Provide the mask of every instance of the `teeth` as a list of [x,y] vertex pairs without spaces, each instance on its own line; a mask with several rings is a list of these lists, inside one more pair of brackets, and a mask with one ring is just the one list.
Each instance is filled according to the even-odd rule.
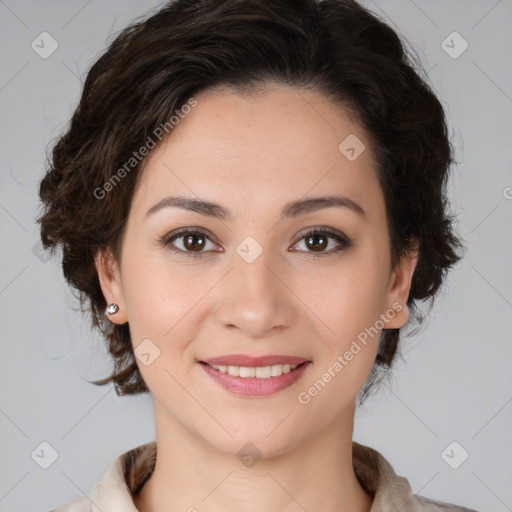
[[289,363],[284,365],[276,365],[261,367],[249,367],[227,366],[208,365],[223,373],[227,373],[230,375],[245,378],[266,378],[277,377],[283,374],[291,371],[299,366],[298,364],[290,365]]

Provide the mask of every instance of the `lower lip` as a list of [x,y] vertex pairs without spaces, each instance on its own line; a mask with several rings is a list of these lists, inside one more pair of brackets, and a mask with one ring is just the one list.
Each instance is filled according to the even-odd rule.
[[208,375],[209,375],[219,384],[227,390],[235,394],[246,396],[267,396],[282,390],[294,384],[302,375],[310,363],[305,362],[293,370],[278,377],[262,378],[251,377],[245,378],[233,376],[214,369],[205,363],[200,363]]

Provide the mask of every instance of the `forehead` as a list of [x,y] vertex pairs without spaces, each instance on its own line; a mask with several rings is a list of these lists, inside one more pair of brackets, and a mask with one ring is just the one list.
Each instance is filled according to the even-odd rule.
[[172,130],[169,136],[148,157],[134,200],[134,207],[144,206],[161,198],[167,193],[180,193],[185,195],[227,200],[244,204],[276,200],[279,204],[307,195],[328,194],[337,191],[352,195],[354,200],[363,202],[365,196],[371,198],[381,192],[376,177],[374,160],[370,144],[365,133],[343,105],[335,104],[317,92],[278,85],[259,90],[256,94],[242,95],[223,87],[203,92],[195,97],[197,102]]
[[355,132],[360,132],[360,137],[365,138],[361,130],[352,120],[348,110],[342,105],[333,103],[320,94],[307,90],[280,85],[274,85],[248,94],[239,94],[225,87],[221,87],[203,92],[196,98],[197,104],[174,129],[167,142],[167,147],[184,143],[189,145],[193,144],[191,138],[202,136],[201,145],[209,145],[224,150],[231,149],[230,156],[239,154],[243,159],[252,152],[264,157],[263,149],[269,148],[277,149],[270,157],[276,158],[280,152],[290,158],[301,159],[311,154],[315,157],[320,153],[337,155],[339,139]]

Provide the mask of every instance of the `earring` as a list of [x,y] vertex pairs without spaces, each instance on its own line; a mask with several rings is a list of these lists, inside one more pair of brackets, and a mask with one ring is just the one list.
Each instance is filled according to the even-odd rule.
[[118,305],[114,303],[109,303],[106,309],[106,314],[108,315],[112,315],[118,312],[119,311],[119,307]]

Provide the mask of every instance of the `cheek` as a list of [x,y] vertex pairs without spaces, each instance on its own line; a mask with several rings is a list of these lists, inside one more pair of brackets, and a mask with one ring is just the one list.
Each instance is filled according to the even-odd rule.
[[129,322],[133,345],[136,347],[143,339],[150,338],[163,350],[178,348],[180,339],[185,339],[190,336],[184,332],[185,325],[190,328],[189,316],[195,305],[208,291],[208,279],[193,277],[196,273],[180,271],[176,266],[171,266],[164,254],[156,255],[149,253],[139,253],[133,252],[123,262],[123,291]]
[[[378,350],[382,326],[380,315],[385,312],[389,260],[384,249],[377,247],[377,239],[364,246],[359,246],[357,252],[341,260],[339,264],[316,274],[315,284],[308,295],[308,304],[318,315],[324,326],[319,332],[325,333],[320,338],[322,347],[318,352],[322,353],[321,362],[315,369],[315,379],[319,379],[323,382],[333,382],[325,398],[332,394],[332,399],[336,400],[337,393],[343,392],[351,397],[355,396],[366,380],[373,366]],[[306,293],[306,289],[303,285],[301,293]]]
[[359,250],[341,259],[337,265],[315,271],[308,285],[297,281],[302,297],[307,297],[306,302],[335,334],[340,339],[346,339],[355,335],[369,325],[373,325],[383,311],[386,301],[386,290],[388,279],[388,263],[386,258],[378,258],[376,249],[368,247],[368,250]]
[[191,280],[156,259],[132,257],[125,262],[125,277],[123,281],[123,288],[130,329],[131,340],[139,370],[144,380],[155,397],[164,401],[172,401],[176,407],[182,407],[186,411],[186,401],[178,382],[184,382],[187,378],[184,360],[190,341],[195,338],[198,325],[194,320],[195,306],[208,289],[207,282],[197,279]]

